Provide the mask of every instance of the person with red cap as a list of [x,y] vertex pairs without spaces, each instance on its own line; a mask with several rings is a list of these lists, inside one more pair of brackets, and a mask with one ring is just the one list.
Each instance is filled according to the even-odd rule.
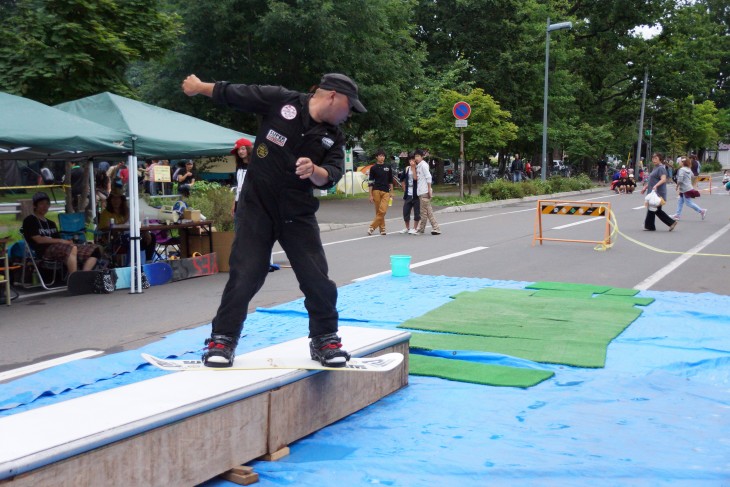
[[236,192],[231,214],[235,216],[236,211],[238,204],[245,177],[251,157],[252,142],[246,138],[242,138],[237,140],[234,147],[230,152],[235,156],[236,164]]
[[208,83],[191,74],[182,83],[183,92],[189,96],[201,94],[212,98],[214,102],[245,112],[261,115],[258,132],[252,149],[252,156],[241,193],[242,203],[236,210],[236,233],[230,259],[230,272],[202,359],[207,367],[228,367],[232,365],[250,301],[263,284],[269,270],[270,254],[277,240],[286,253],[305,297],[304,304],[309,316],[310,357],[329,367],[344,367],[351,356],[343,348],[338,334],[337,287],[328,277],[328,267],[315,214],[320,202],[313,195],[313,188],[326,189],[333,187],[343,175],[345,138],[339,127],[354,112],[363,113],[367,111],[359,99],[357,83],[343,74],[331,73],[323,76],[315,92],[301,93],[274,86],[233,84],[226,82]]

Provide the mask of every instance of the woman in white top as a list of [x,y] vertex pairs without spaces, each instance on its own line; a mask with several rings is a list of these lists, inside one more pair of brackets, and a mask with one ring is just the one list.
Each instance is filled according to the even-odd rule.
[[684,204],[698,212],[701,216],[702,220],[704,220],[708,209],[703,209],[694,203],[692,199],[684,195],[685,193],[694,189],[692,183],[693,174],[691,168],[692,161],[686,157],[682,157],[681,162],[682,166],[677,173],[677,182],[678,204],[677,211],[672,217],[673,219],[678,220],[680,219],[682,210]]

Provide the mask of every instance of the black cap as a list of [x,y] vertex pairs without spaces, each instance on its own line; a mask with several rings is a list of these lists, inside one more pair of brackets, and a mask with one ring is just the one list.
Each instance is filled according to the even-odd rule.
[[358,94],[358,87],[356,83],[346,75],[338,73],[328,73],[323,76],[320,82],[319,87],[326,90],[331,90],[346,95],[351,102],[353,111],[360,113],[366,113],[367,111],[363,104],[359,101]]
[[50,199],[48,195],[44,192],[37,192],[33,195],[32,200],[32,202],[35,206],[39,201],[46,200],[50,203]]

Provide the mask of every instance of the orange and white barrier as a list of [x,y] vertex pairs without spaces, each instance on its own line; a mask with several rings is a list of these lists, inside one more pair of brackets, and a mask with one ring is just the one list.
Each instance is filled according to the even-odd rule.
[[[537,240],[542,245],[543,241],[557,241],[600,244],[605,248],[610,247],[611,240],[610,225],[611,206],[609,202],[597,202],[549,200],[538,200],[533,241],[533,246]],[[589,240],[554,238],[543,237],[543,215],[561,215],[595,217],[605,217],[605,228],[602,240]]]

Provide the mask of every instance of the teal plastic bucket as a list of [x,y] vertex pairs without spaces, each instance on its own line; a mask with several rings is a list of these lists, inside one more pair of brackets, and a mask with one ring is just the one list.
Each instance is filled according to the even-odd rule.
[[391,271],[393,277],[401,277],[408,276],[410,271],[410,266],[411,256],[407,255],[390,255],[391,263]]

